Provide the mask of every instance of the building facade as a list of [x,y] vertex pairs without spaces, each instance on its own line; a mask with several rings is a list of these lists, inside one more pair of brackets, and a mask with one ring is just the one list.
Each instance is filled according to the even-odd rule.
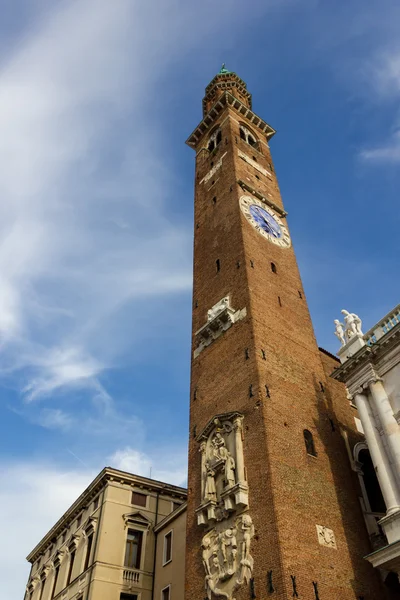
[[285,600],[299,597],[305,600],[381,600],[385,593],[379,575],[364,557],[372,551],[359,502],[359,479],[349,463],[344,436],[351,448],[364,438],[357,428],[356,411],[349,403],[343,384],[329,377],[338,361],[317,346],[271,154],[270,142],[276,131],[252,110],[252,99],[244,81],[224,68],[206,88],[202,119],[186,142],[196,153],[195,182],[193,317],[185,599],[241,599],[270,597]]
[[183,600],[185,507],[186,493],[185,489],[109,468],[105,468],[26,558],[32,566],[24,600],[171,600],[172,596],[177,600]]
[[353,468],[359,475],[362,494],[360,500],[367,528],[374,546],[374,551],[365,557],[373,566],[379,568],[391,588],[400,592],[400,586],[393,574],[400,575],[400,304],[364,335],[361,329],[361,321],[356,314],[343,310],[344,323],[336,322],[336,334],[342,345],[338,353],[342,364],[334,370],[332,377],[338,381],[345,383],[351,398],[357,408],[365,439],[354,447],[350,456]]

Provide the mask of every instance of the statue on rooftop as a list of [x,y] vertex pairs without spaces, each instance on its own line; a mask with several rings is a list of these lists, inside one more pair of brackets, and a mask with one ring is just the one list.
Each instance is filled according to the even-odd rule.
[[361,328],[362,322],[360,318],[354,313],[350,313],[344,309],[340,312],[344,315],[345,327],[345,335],[348,342],[353,336],[358,335],[363,335]]
[[335,319],[334,321],[335,327],[335,334],[343,346],[346,344],[344,325],[339,320]]

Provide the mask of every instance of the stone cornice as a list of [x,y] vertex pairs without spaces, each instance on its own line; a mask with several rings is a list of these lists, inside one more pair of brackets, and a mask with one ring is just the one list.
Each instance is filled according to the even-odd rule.
[[122,484],[140,487],[172,496],[187,496],[187,489],[136,475],[109,467],[105,467],[71,506],[28,555],[27,560],[32,563],[55,541],[64,529],[68,527],[80,512],[85,509],[95,496],[106,486],[109,481],[115,481]]
[[[330,376],[334,379],[346,383],[355,377],[358,371],[362,369],[368,362],[380,376],[386,372],[396,364],[400,362],[400,329],[397,325],[375,343],[371,345],[364,346],[352,356],[347,359],[342,365],[336,368]],[[387,362],[388,353],[393,353]]]
[[247,119],[269,139],[277,132],[274,129],[259,117],[234,96],[228,92],[225,92],[212,107],[189,137],[186,142],[188,146],[195,148],[200,140],[206,132],[210,130],[225,108],[230,105],[243,117]]

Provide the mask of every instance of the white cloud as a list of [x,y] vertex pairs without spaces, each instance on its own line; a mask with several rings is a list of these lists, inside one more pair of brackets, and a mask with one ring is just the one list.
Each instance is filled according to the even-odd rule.
[[2,484],[0,488],[0,524],[3,542],[0,549],[0,576],[2,583],[1,595],[4,600],[17,600],[23,598],[24,589],[29,573],[29,567],[25,560],[27,555],[81,493],[97,473],[87,470],[58,470],[49,465],[27,462],[7,465],[1,468]]
[[169,448],[167,454],[159,450],[154,460],[148,455],[128,446],[115,452],[110,458],[110,465],[114,468],[173,484],[180,486],[185,486],[187,478],[187,456],[186,452],[178,451]]

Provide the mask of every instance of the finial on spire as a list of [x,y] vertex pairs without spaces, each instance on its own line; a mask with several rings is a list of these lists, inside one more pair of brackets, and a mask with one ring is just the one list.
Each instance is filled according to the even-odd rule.
[[219,72],[219,74],[226,74],[231,72],[226,69],[225,63],[223,63],[221,68]]

